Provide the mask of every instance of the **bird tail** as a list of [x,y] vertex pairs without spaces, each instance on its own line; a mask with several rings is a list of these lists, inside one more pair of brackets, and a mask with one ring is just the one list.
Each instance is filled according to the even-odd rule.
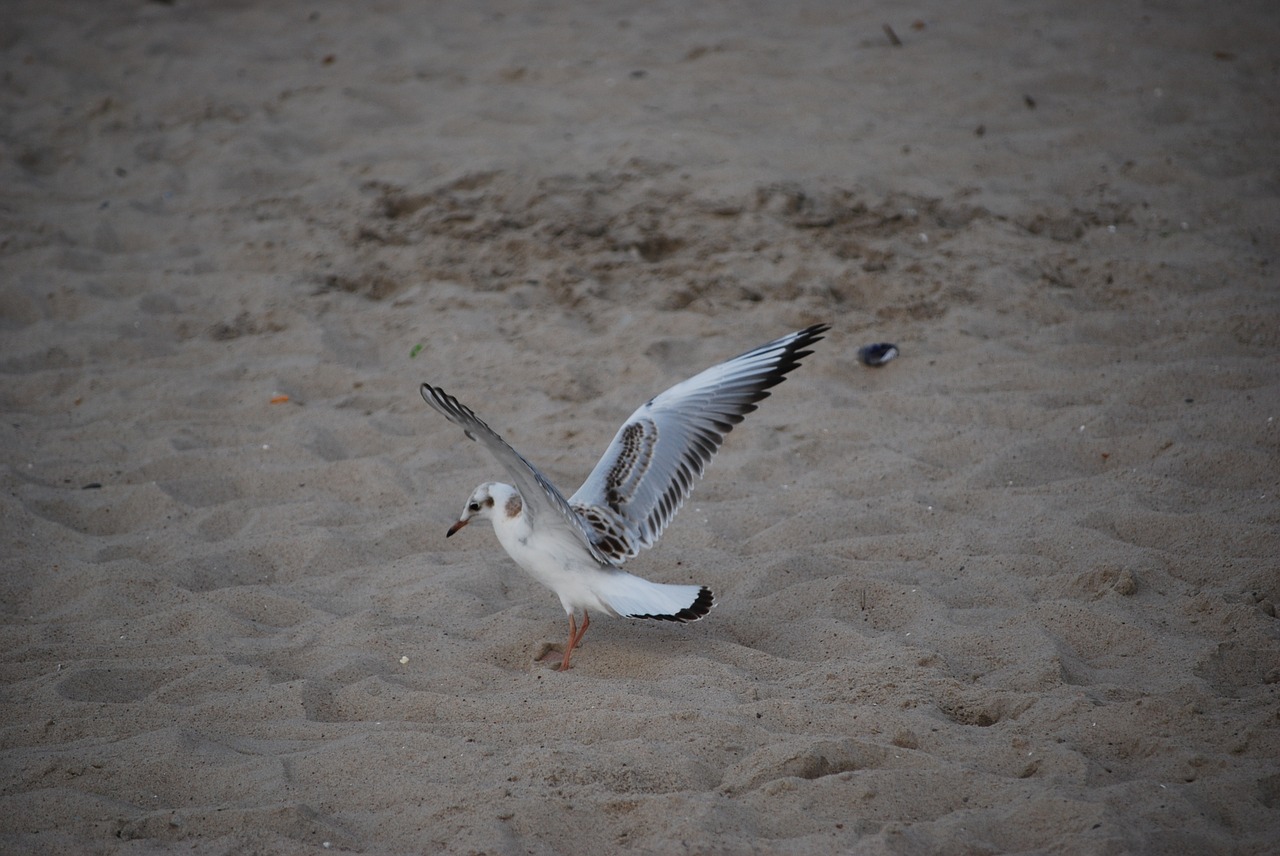
[[607,584],[597,592],[615,614],[622,617],[685,622],[698,620],[707,614],[714,605],[714,598],[711,590],[703,586],[662,584],[652,582],[624,572],[609,575]]

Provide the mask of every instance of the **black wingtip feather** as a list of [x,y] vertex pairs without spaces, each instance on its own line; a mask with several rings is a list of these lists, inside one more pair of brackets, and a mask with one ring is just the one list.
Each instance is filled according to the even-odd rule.
[[465,427],[465,420],[471,419],[487,428],[489,427],[481,420],[465,405],[439,387],[435,387],[427,383],[422,383],[419,391],[426,402],[452,422],[463,427],[463,432],[465,436],[473,441],[478,441],[477,436],[470,430]]
[[[832,326],[828,323],[818,323],[791,334],[791,338],[785,345],[768,374],[752,383],[743,390],[747,401],[743,402],[740,412],[744,415],[757,409],[758,403],[771,395],[770,390],[784,381],[788,374],[800,366],[801,360],[815,352],[807,347],[823,339],[823,335]],[[777,348],[781,339],[744,353],[735,359]],[[741,414],[734,423],[742,421]]]
[[[784,352],[778,359],[772,371],[755,389],[763,391],[781,383],[789,373],[799,366],[801,360],[814,352],[809,347],[822,339],[831,326],[829,323],[818,323],[791,334],[793,338],[785,345]],[[776,347],[776,342],[755,349],[756,352]]]

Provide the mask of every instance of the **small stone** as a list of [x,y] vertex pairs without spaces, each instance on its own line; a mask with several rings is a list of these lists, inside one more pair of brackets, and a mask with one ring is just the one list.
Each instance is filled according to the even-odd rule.
[[872,367],[881,367],[899,355],[899,350],[896,345],[889,343],[876,343],[861,347],[858,352],[858,359],[865,365]]

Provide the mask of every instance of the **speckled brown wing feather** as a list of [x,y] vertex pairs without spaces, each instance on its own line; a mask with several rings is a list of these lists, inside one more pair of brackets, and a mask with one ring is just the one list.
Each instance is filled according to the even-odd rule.
[[569,500],[569,505],[585,523],[596,548],[618,565],[654,544],[675,515],[727,435],[778,384],[812,352],[804,348],[820,340],[830,325],[818,324],[780,338],[713,367],[673,387],[639,407],[621,427],[605,453],[579,490]]

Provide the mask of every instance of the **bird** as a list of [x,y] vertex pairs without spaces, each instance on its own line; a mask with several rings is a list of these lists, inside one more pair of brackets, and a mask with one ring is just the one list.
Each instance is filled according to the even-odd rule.
[[616,617],[684,622],[702,619],[716,603],[707,586],[656,583],[623,570],[620,566],[657,542],[730,432],[812,351],[805,349],[822,339],[830,324],[819,323],[781,337],[711,367],[646,401],[624,422],[580,488],[567,500],[554,484],[465,405],[439,387],[423,382],[419,390],[428,404],[489,451],[510,477],[511,483],[485,482],[472,491],[457,521],[446,530],[450,538],[474,520],[489,520],[500,544],[516,564],[557,595],[568,617],[569,633],[559,671],[570,670],[572,654],[588,628],[592,611]]

